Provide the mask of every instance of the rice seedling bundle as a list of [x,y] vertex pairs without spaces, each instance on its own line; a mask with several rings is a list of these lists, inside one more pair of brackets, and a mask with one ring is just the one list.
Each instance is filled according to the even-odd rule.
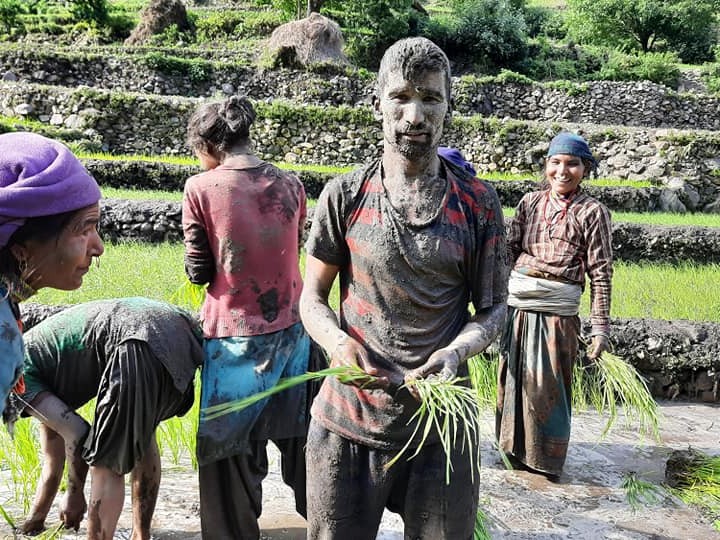
[[626,427],[636,426],[641,436],[649,436],[656,440],[660,440],[659,426],[660,414],[656,402],[650,393],[645,381],[635,368],[618,356],[605,352],[594,363],[586,367],[576,364],[574,369],[573,396],[573,406],[581,410],[590,406],[608,418],[601,433],[601,440],[609,433],[622,410]]
[[404,447],[385,465],[387,469],[407,453],[419,432],[421,438],[413,454],[409,456],[408,460],[416,456],[420,451],[434,427],[446,456],[446,482],[449,483],[452,469],[451,457],[453,450],[459,443],[462,451],[467,454],[471,464],[472,479],[480,468],[480,442],[481,432],[480,411],[475,391],[472,387],[464,386],[466,378],[444,379],[432,376],[425,379],[414,379],[406,382],[405,386],[414,388],[420,398],[420,406],[409,422],[415,421],[415,429]]
[[687,452],[677,451],[673,453],[667,463],[666,470],[666,480],[670,491],[687,504],[697,506],[710,516],[713,521],[713,526],[716,530],[720,530],[720,456],[711,456],[690,448]]
[[196,312],[200,310],[205,300],[206,292],[206,286],[193,283],[186,279],[183,284],[174,291],[170,298],[170,302],[174,304]]
[[665,492],[662,487],[642,479],[638,477],[635,472],[630,472],[624,476],[621,487],[625,492],[626,498],[633,511],[637,511],[642,506],[647,506],[654,505],[662,501],[665,497]]
[[[404,447],[385,465],[389,468],[407,453],[418,435],[421,440],[407,460],[411,459],[417,455],[434,428],[437,432],[446,457],[446,479],[448,483],[452,469],[451,458],[452,450],[459,444],[462,451],[470,458],[473,477],[480,466],[480,421],[478,404],[474,388],[463,385],[465,378],[443,379],[435,376],[425,379],[416,379],[407,382],[404,386],[413,386],[420,398],[420,406],[409,422],[415,422],[415,429]],[[260,401],[294,386],[330,376],[334,376],[344,383],[353,383],[370,384],[375,378],[366,373],[358,365],[333,367],[288,378],[283,378],[273,387],[242,399],[227,402],[202,409],[201,413],[206,421],[231,413],[240,411]]]

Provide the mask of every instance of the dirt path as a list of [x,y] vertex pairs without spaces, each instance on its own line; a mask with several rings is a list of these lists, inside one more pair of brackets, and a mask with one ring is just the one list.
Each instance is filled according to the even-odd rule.
[[[645,539],[720,540],[720,535],[698,511],[672,500],[633,512],[620,486],[624,476],[632,470],[645,480],[659,484],[663,479],[666,459],[671,450],[692,447],[711,454],[720,454],[720,407],[700,404],[664,403],[660,406],[665,417],[662,424],[663,444],[637,445],[637,435],[631,431],[617,429],[601,444],[596,441],[603,422],[597,415],[588,413],[575,414],[573,434],[565,471],[558,485],[529,473],[505,470],[488,441],[483,449],[483,466],[481,476],[481,505],[489,517],[491,538],[534,539]],[[153,529],[156,539],[199,540],[198,498],[195,473],[187,469],[165,469]],[[263,538],[270,540],[299,540],[305,538],[304,521],[294,513],[291,493],[280,481],[276,452],[272,452],[271,472],[264,485]],[[378,540],[402,540],[402,523],[397,515],[385,512]],[[116,538],[127,538],[130,519],[129,496],[120,522],[121,534]],[[13,538],[10,529],[4,523],[0,528],[0,538]],[[82,528],[79,534],[66,535],[62,538],[84,538]]]

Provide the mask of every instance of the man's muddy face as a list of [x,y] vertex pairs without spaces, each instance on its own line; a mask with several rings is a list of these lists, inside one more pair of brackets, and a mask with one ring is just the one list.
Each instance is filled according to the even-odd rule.
[[384,139],[403,156],[410,159],[420,157],[436,150],[442,134],[444,122],[449,110],[444,74],[438,71],[433,71],[417,74],[412,81],[407,81],[399,71],[389,72],[386,84],[379,99],[375,101],[376,112],[382,114]]

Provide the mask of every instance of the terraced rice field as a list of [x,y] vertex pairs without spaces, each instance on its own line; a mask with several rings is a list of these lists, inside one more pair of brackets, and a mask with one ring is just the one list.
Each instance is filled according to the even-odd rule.
[[[376,151],[364,142],[375,130],[365,98],[373,75],[324,77],[302,72],[258,73],[252,62],[262,43],[259,36],[203,47],[161,46],[71,45],[61,38],[43,43],[0,44],[0,74],[11,72],[0,85],[0,130],[32,130],[65,140],[88,164],[110,171],[102,184],[104,198],[178,203],[182,196],[182,171],[198,168],[183,142],[184,121],[198,103],[234,92],[247,92],[258,101],[257,153],[299,173],[315,198],[324,180],[361,162]],[[558,486],[504,471],[489,441],[484,447],[481,505],[489,517],[492,538],[718,538],[706,516],[671,499],[636,512],[627,505],[619,486],[625,474],[637,470],[656,483],[662,482],[663,465],[669,449],[695,445],[710,452],[718,448],[717,405],[685,402],[662,402],[667,419],[661,442],[639,445],[632,431],[620,429],[600,445],[596,436],[601,420],[591,412],[581,412],[575,422],[567,478]],[[613,318],[706,322],[706,332],[720,334],[720,258],[677,262],[621,261],[615,266]],[[450,142],[464,151],[493,182],[531,179],[537,174],[531,162],[520,160],[503,171],[500,151],[511,151],[500,137],[515,132],[518,139],[541,143],[560,128],[579,130],[595,135],[598,146],[606,151],[618,134],[639,140],[684,137],[693,149],[713,134],[682,126],[622,125],[487,117],[467,109],[456,113]],[[108,243],[99,269],[92,269],[82,289],[68,293],[45,289],[33,300],[45,304],[71,304],[104,297],[141,296],[169,300],[184,281],[180,243],[118,242]],[[164,423],[161,435],[164,475],[155,527],[157,538],[199,539],[198,503],[193,458],[197,405],[187,416]],[[15,442],[0,432],[0,504],[15,523],[26,513],[39,472],[35,426],[27,419],[19,424]],[[267,483],[263,521],[265,538],[304,538],[304,522],[292,513],[289,496],[274,469]],[[677,236],[693,237],[696,226],[708,230],[720,229],[720,213],[627,211],[614,210],[614,222],[647,226],[676,227]],[[623,186],[652,193],[650,200],[671,183],[671,177],[616,178],[610,173],[593,186],[600,192]],[[153,188],[121,166],[113,173],[112,163],[148,162]],[[400,539],[401,523],[387,512],[378,538]],[[461,135],[479,126],[493,145],[466,144]],[[213,1],[194,9],[201,19],[228,7]],[[146,2],[123,0],[122,7],[131,19]],[[701,366],[703,374],[719,372],[718,356]],[[276,75],[296,82],[285,86],[263,83]],[[12,537],[11,526],[0,521],[0,537]],[[124,509],[121,528],[129,528],[129,508]],[[505,217],[512,217],[513,205],[506,202]],[[532,3],[561,7],[562,1]],[[587,315],[587,294],[580,314]]]

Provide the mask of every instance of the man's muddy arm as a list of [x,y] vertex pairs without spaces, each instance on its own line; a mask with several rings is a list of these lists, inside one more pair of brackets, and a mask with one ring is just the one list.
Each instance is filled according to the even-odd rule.
[[461,363],[486,349],[500,332],[506,317],[507,307],[505,302],[496,304],[486,309],[476,313],[468,323],[463,327],[458,335],[446,348],[455,351]]

